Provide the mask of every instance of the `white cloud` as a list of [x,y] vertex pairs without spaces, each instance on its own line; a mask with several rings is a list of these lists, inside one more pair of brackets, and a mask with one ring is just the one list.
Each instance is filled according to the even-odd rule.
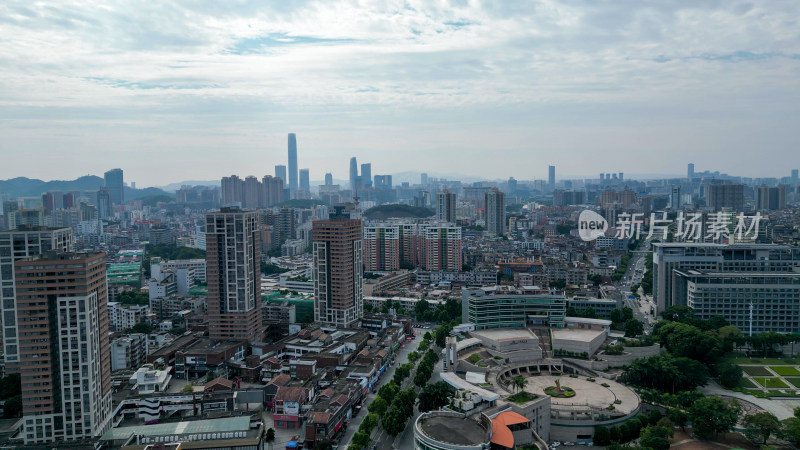
[[[161,184],[181,178],[216,178],[225,173],[252,171],[252,158],[263,161],[264,173],[284,160],[285,133],[299,133],[301,165],[311,167],[314,180],[327,170],[345,174],[348,154],[372,161],[375,173],[447,166],[450,171],[523,179],[544,176],[548,162],[577,174],[595,173],[599,164],[629,172],[682,172],[685,159],[733,172],[780,176],[786,169],[774,160],[794,158],[800,73],[800,6],[795,2],[613,2],[418,1],[366,2],[187,2],[7,2],[0,6],[0,152],[0,178],[22,175],[54,178],[121,165],[140,184]],[[43,168],[40,158],[68,152],[72,163]],[[656,156],[670,150],[682,157],[663,158],[664,167],[651,168]],[[761,144],[756,158],[751,146]]]

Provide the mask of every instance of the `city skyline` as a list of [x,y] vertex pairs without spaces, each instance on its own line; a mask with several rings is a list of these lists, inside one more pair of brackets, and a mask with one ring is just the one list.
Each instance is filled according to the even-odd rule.
[[121,167],[142,186],[158,185],[160,179],[210,179],[263,166],[259,176],[286,162],[286,133],[301,135],[301,152],[312,175],[332,171],[341,179],[350,156],[371,162],[376,173],[413,170],[419,162],[458,173],[516,179],[545,178],[547,163],[563,168],[559,173],[591,174],[596,169],[628,173],[658,173],[684,173],[686,161],[725,172],[783,176],[776,162],[793,158],[798,135],[792,119],[797,113],[800,34],[787,18],[798,16],[798,4],[693,3],[689,6],[514,4],[433,7],[392,3],[364,7],[313,2],[270,7],[245,5],[238,8],[138,5],[134,8],[14,4],[6,6],[2,72],[0,130],[3,134],[1,179],[16,176],[22,166],[31,178],[57,179],[66,171],[100,173],[110,167]]

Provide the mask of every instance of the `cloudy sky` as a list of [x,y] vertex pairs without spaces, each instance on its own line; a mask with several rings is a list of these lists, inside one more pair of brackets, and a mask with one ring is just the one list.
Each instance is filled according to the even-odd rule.
[[548,164],[556,164],[560,175],[589,176],[600,172],[683,174],[689,161],[697,167],[750,176],[785,176],[800,165],[800,4],[794,1],[532,1],[179,1],[139,2],[3,1],[0,5],[0,179],[21,176],[63,180],[120,166],[140,187],[184,180],[216,179],[231,174],[263,176],[286,161],[287,132],[297,132],[300,166],[310,168],[313,181],[327,171],[346,179],[349,156],[373,163],[373,174],[421,171],[523,179],[546,178]]

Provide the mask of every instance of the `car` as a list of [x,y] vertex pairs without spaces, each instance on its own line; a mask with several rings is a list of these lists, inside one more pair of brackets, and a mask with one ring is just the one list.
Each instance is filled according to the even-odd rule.
[[561,444],[561,442],[559,441],[555,441],[551,443],[551,447],[555,448],[556,447],[560,446]]
[[567,446],[573,446],[576,444],[572,442],[564,442],[564,445]]

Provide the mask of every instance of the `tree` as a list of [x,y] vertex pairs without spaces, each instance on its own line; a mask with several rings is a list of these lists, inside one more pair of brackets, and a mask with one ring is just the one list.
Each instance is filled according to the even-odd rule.
[[391,405],[398,392],[400,391],[399,385],[393,382],[390,382],[380,387],[377,394],[386,401],[387,405]]
[[514,376],[510,381],[510,384],[515,391],[518,392],[522,391],[528,384],[528,380],[522,376],[520,375],[516,375],[518,376]]
[[435,410],[447,405],[450,397],[454,394],[454,390],[450,385],[445,382],[440,381],[435,383],[425,385],[422,392],[419,394],[417,402],[418,409],[421,413]]
[[715,436],[719,433],[729,432],[737,421],[741,412],[741,407],[735,399],[728,403],[717,397],[705,397],[696,401],[689,410],[689,419],[692,424],[694,433],[702,438],[707,438]]
[[768,412],[759,412],[745,417],[744,422],[744,435],[749,439],[757,443],[766,444],[770,437],[781,429],[781,424],[777,417]]
[[623,322],[624,320],[623,314],[622,310],[618,308],[614,308],[611,312],[610,314],[610,318],[612,322],[617,323]]
[[675,393],[683,391],[693,391],[696,387],[706,384],[709,378],[708,369],[698,361],[683,357],[676,357],[669,353],[666,352],[646,358],[635,359],[622,374],[623,380],[638,387],[656,389],[663,392]]
[[275,432],[274,428],[270,428],[268,429],[267,429],[265,438],[266,442],[270,445],[270,448],[272,448],[272,443],[274,442],[276,435],[275,437]]
[[657,410],[653,408],[648,415],[648,419],[649,425],[653,426],[657,424],[658,421],[662,418],[662,414]]
[[193,388],[191,384],[187,384],[182,388],[181,392],[184,393],[191,393],[193,392]]
[[381,422],[384,429],[390,436],[395,437],[402,431],[405,429],[405,423],[407,419],[402,413],[399,408],[391,407],[383,417]]
[[430,332],[428,331],[427,330],[423,336],[423,339],[429,341],[431,341],[433,338]]
[[414,406],[416,402],[416,393],[413,387],[410,387],[398,393],[395,402],[392,406],[393,408],[396,407],[400,409],[406,419],[411,417],[413,413]]
[[369,434],[361,432],[356,432],[352,438],[352,444],[358,448],[365,448],[369,446],[370,442],[370,438]]
[[670,408],[667,412],[667,417],[674,425],[678,426],[685,431],[685,426],[688,420],[687,414],[682,410],[678,408]]
[[389,406],[388,402],[380,395],[374,399],[368,407],[369,413],[373,413],[379,415],[377,416],[382,416],[387,410]]
[[16,373],[0,378],[0,399],[8,399],[16,396],[21,395],[21,378],[20,374]]
[[16,418],[21,416],[22,408],[22,399],[21,395],[15,395],[5,400],[3,412],[3,418]]
[[670,442],[666,438],[651,436],[652,437],[642,438],[640,444],[641,448],[647,448],[655,450],[668,450],[670,447]]
[[359,427],[359,431],[365,432],[369,435],[376,425],[380,422],[380,418],[378,414],[373,413],[369,413],[362,422]]
[[595,429],[593,439],[594,444],[600,446],[605,446],[611,443],[610,437],[610,433],[608,428],[603,426],[596,426]]
[[209,382],[215,379],[216,377],[216,375],[214,371],[212,370],[210,371],[208,371],[206,377],[206,382]]
[[800,447],[800,418],[792,417],[793,418],[784,419],[782,422],[782,428],[777,435],[782,439],[786,440],[796,447]]
[[610,437],[610,441],[613,442],[620,442],[621,438],[621,435],[619,427],[615,426],[613,426],[609,428]]
[[624,325],[625,337],[635,337],[639,335],[643,334],[644,330],[643,324],[639,321],[635,319],[628,319]]
[[413,363],[420,359],[422,355],[419,352],[415,351],[410,353],[409,354],[407,357],[408,360]]
[[723,346],[719,338],[701,330],[695,326],[676,322],[671,322],[659,327],[657,333],[660,341],[671,352],[676,356],[688,357],[695,360],[702,361],[709,365],[713,365],[719,358],[723,354],[722,350]]
[[155,328],[151,325],[146,323],[139,323],[130,328],[129,331],[131,333],[137,333],[148,334],[153,332]]
[[719,362],[715,367],[720,384],[728,389],[732,389],[738,387],[741,381],[743,374],[742,368],[738,365],[726,360]]

